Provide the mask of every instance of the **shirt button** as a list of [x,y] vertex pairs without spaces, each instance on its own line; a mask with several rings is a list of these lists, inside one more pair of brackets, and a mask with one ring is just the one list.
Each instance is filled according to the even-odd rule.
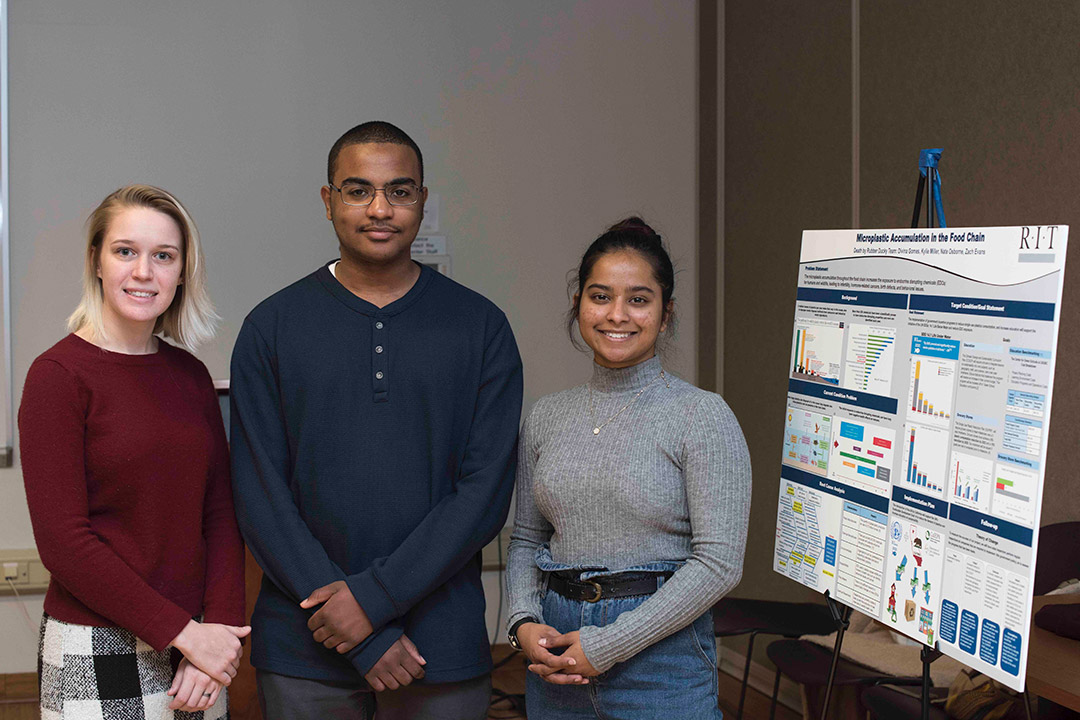
[[383,379],[384,375],[383,371],[379,371],[375,373],[376,380],[377,379]]
[[379,321],[375,323],[376,330],[377,329],[383,329],[384,325],[383,322]]
[[375,352],[380,355],[383,351],[383,346],[380,345],[375,347]]

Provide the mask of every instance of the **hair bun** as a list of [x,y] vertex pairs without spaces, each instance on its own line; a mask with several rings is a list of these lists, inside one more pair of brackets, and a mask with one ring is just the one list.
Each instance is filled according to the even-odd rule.
[[607,232],[631,233],[639,235],[659,245],[662,244],[661,236],[639,216],[632,216],[619,221],[609,228]]

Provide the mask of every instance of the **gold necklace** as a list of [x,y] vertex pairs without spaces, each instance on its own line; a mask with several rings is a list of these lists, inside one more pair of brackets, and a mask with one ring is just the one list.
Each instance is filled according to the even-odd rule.
[[643,393],[659,380],[665,378],[665,372],[661,369],[659,375],[635,394],[634,397],[615,413],[606,420],[595,426],[595,415],[594,400],[591,385],[587,385],[589,396],[589,403],[590,419],[594,424],[592,432],[594,436],[598,435],[603,427],[614,420],[639,399]]

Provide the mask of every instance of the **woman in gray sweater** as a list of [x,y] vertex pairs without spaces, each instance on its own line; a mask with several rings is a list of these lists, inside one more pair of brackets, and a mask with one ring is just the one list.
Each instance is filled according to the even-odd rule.
[[508,560],[509,636],[531,661],[526,697],[530,720],[573,718],[719,718],[716,661],[710,607],[737,584],[741,575],[750,502],[750,461],[739,423],[721,398],[665,373],[655,347],[672,322],[674,271],[660,237],[639,218],[630,218],[613,226],[590,246],[581,260],[569,319],[595,356],[593,378],[586,384],[541,398],[527,418],[520,438],[516,513]]

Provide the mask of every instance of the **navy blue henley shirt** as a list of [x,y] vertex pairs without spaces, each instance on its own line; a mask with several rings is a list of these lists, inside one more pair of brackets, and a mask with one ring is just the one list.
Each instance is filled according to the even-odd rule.
[[[265,575],[252,620],[252,663],[259,669],[297,677],[350,682],[365,674],[404,631],[427,661],[425,682],[451,682],[476,677],[490,670],[479,551],[499,532],[505,520],[513,486],[516,441],[522,397],[522,366],[514,338],[504,314],[485,298],[424,266],[409,293],[380,309],[352,294],[324,267],[263,301],[246,318],[233,351],[231,375],[231,437],[235,504],[242,533]],[[375,633],[344,657],[315,642],[305,624],[313,611],[300,609],[299,602],[317,588],[343,578],[375,627]]]

